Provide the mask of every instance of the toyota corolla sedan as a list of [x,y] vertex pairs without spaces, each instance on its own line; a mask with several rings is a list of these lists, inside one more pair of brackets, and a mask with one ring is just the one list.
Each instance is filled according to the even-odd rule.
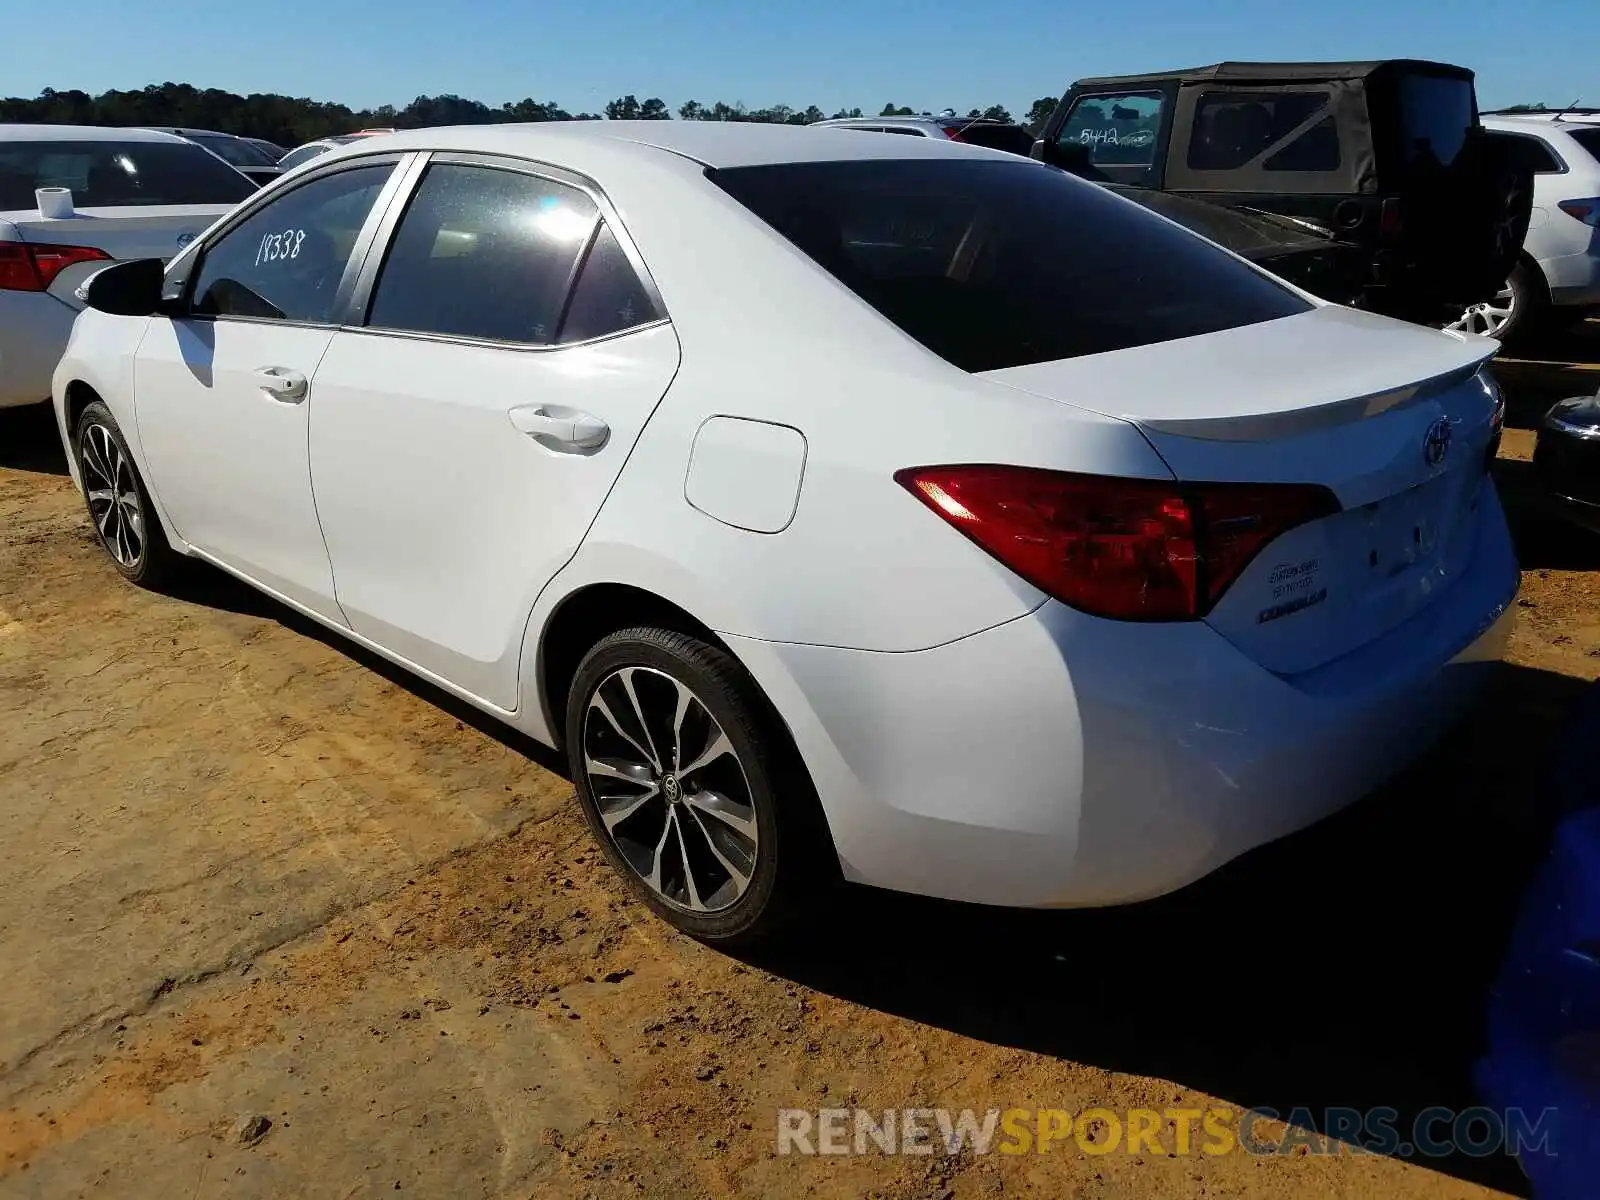
[[1502,400],[1485,364],[1496,344],[1325,305],[1139,205],[1042,163],[946,141],[748,124],[603,122],[413,131],[342,147],[247,201],[170,264],[126,262],[97,273],[53,385],[73,475],[113,566],[132,582],[158,588],[184,557],[211,563],[566,755],[585,817],[618,873],[666,921],[712,942],[751,939],[781,928],[835,879],[1011,907],[1111,905],[1159,895],[1354,801],[1412,759],[1467,705],[1501,647],[1519,575],[1488,465],[1500,432]]

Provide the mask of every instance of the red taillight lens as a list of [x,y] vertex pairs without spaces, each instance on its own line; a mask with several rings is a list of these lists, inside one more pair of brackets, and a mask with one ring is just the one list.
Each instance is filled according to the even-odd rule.
[[1289,529],[1339,510],[1338,501],[1327,488],[1305,485],[1199,483],[1113,478],[1007,466],[947,466],[901,470],[894,478],[967,537],[1036,587],[1084,613],[1126,620],[1167,621],[1203,617],[1263,547]]
[[1380,229],[1382,236],[1391,237],[1399,236],[1403,231],[1403,215],[1400,201],[1395,198],[1390,198],[1383,201],[1380,208]]
[[962,141],[960,127],[948,126],[943,129],[949,140]]
[[1591,198],[1558,202],[1558,207],[1568,215],[1591,226],[1600,226],[1600,199]]
[[75,264],[90,261],[110,261],[110,256],[98,248],[82,246],[6,242],[0,244],[0,290],[46,291],[61,271]]

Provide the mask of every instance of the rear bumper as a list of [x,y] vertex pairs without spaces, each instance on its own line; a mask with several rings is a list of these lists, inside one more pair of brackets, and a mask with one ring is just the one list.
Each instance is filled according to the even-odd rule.
[[1138,901],[1179,888],[1248,850],[1313,823],[1360,798],[1420,755],[1468,706],[1502,652],[1519,576],[1498,500],[1482,506],[1475,566],[1426,612],[1358,653],[1290,680],[1258,667],[1205,624],[1135,625],[1092,618],[1052,602],[1017,620],[933,650],[893,655],[729,638],[788,723],[820,793],[845,875],[862,883],[970,902],[1016,906],[1092,906]]
[[0,409],[48,401],[51,395],[52,374],[67,344],[77,311],[49,293],[0,291]]

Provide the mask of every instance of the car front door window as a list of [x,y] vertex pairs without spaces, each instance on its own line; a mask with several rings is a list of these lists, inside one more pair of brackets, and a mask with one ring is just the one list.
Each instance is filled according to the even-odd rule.
[[355,168],[309,181],[263,206],[207,247],[192,290],[192,310],[196,315],[325,324],[337,322],[340,285],[358,235],[391,172],[392,163]]

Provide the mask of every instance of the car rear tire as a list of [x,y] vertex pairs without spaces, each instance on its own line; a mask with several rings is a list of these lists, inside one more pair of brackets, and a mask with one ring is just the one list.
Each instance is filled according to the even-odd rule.
[[96,400],[85,407],[74,430],[73,445],[89,516],[101,545],[120,574],[136,585],[159,591],[170,579],[180,558],[169,546],[144,483],[114,416],[103,402]]
[[1491,300],[1468,308],[1460,318],[1445,327],[1451,330],[1481,334],[1508,343],[1525,336],[1540,325],[1547,305],[1541,280],[1537,276],[1535,269],[1525,262],[1519,262],[1514,268],[1504,288]]
[[709,943],[730,946],[765,941],[789,926],[804,902],[820,900],[827,891],[830,851],[811,784],[752,679],[729,654],[701,639],[670,630],[642,627],[617,631],[598,642],[582,660],[569,691],[565,724],[570,770],[586,820],[614,869],[658,916],[682,932]]

